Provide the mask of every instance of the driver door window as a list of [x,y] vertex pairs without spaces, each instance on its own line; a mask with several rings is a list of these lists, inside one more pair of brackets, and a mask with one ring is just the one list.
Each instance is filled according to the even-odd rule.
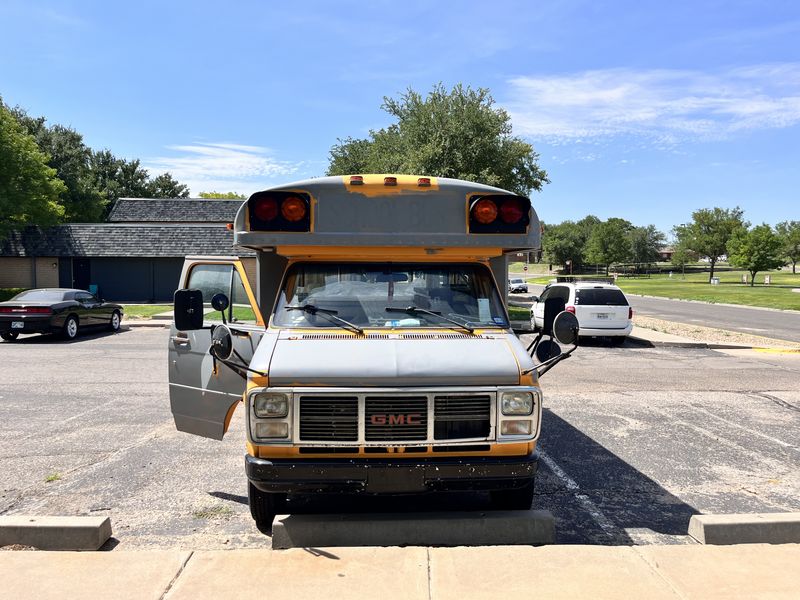
[[241,276],[236,268],[231,264],[197,264],[192,267],[186,287],[190,289],[197,289],[202,292],[204,305],[205,321],[221,322],[221,315],[211,307],[211,300],[215,294],[221,293],[228,297],[230,303],[225,312],[225,317],[228,322],[253,324],[257,323],[256,313],[246,292]]

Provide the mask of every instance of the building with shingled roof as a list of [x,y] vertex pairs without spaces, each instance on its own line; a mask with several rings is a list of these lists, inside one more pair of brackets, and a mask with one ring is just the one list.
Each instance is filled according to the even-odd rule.
[[170,301],[178,283],[184,257],[188,255],[241,256],[249,275],[255,273],[255,254],[250,250],[233,248],[233,232],[225,226],[232,222],[243,201],[223,199],[143,199],[121,198],[114,204],[106,223],[66,224],[45,228],[33,226],[11,231],[6,239],[0,241],[0,288],[28,288],[61,287],[91,289],[106,300],[137,302]]

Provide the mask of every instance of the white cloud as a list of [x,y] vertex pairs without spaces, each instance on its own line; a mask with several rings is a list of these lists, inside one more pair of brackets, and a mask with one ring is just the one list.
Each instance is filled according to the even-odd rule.
[[688,139],[720,139],[742,130],[789,127],[800,122],[800,62],[730,69],[716,73],[682,70],[650,70],[614,69],[596,70],[561,76],[526,76],[510,79],[510,101],[505,103],[518,133],[543,138],[552,142],[585,140],[590,141],[602,137],[631,134],[651,137],[665,145]]
[[268,186],[276,179],[295,174],[304,164],[276,160],[268,148],[224,142],[168,146],[167,148],[176,154],[172,156],[157,157],[146,160],[144,166],[153,174],[169,171],[178,181],[189,186],[193,195],[203,191],[235,192],[248,194]]

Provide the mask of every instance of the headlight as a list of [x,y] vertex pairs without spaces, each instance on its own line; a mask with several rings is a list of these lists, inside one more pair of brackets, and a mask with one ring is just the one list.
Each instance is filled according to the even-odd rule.
[[532,392],[518,391],[510,391],[508,392],[503,392],[501,398],[501,410],[503,415],[529,415],[533,412],[534,400]]
[[253,403],[255,415],[260,418],[286,417],[288,413],[288,398],[286,394],[278,393],[259,393],[254,396]]

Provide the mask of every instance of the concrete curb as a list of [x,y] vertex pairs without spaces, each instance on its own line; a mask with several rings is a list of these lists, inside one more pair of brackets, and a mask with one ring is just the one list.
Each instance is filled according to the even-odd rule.
[[134,328],[144,327],[159,328],[167,328],[172,324],[168,322],[135,321],[130,322],[125,322],[121,327]]
[[0,546],[15,544],[34,547],[41,550],[98,550],[112,535],[111,522],[109,517],[29,516],[15,515],[13,516],[0,516]]
[[763,349],[760,347],[738,344],[726,344],[710,342],[692,341],[662,341],[652,340],[632,335],[628,335],[628,341],[640,346],[647,347],[685,348],[718,349],[737,349],[744,350]]
[[726,545],[762,543],[777,544],[800,543],[800,513],[759,513],[752,514],[698,515],[692,515],[687,533],[701,544]]
[[553,516],[549,511],[529,510],[525,511],[505,511],[434,513],[337,514],[333,515],[281,515],[276,517],[273,526],[272,545],[274,549],[313,547],[370,546],[446,546],[485,545],[541,545],[555,543],[555,525]]

